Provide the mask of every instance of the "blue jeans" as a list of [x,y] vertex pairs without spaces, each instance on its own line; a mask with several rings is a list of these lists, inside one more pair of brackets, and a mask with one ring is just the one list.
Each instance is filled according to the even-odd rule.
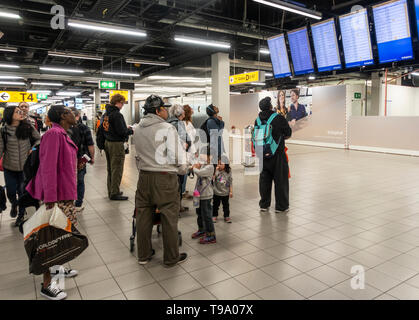
[[181,194],[185,193],[186,189],[186,185],[188,176],[186,174],[184,177],[183,183],[181,187]]
[[[24,177],[22,171],[13,171],[4,169],[4,176],[6,187],[7,192],[7,196],[9,200],[13,206],[17,206],[17,195],[19,198],[23,195],[24,189]],[[18,217],[23,217],[25,212],[25,207],[19,207]]]
[[209,233],[215,235],[215,231],[214,224],[212,218],[213,212],[211,203],[211,199],[207,200],[200,200],[200,207],[196,209],[197,217],[197,222],[199,230],[199,231]]
[[81,207],[82,206],[85,192],[85,185],[84,178],[86,174],[86,168],[85,166],[82,170],[78,171],[77,176],[77,199],[75,203],[76,208],[77,207]]

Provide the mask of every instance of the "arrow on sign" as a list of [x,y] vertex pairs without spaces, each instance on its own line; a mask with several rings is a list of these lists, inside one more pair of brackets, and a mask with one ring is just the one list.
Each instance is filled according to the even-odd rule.
[[0,100],[4,101],[8,101],[10,99],[10,95],[6,92],[4,92],[0,94]]

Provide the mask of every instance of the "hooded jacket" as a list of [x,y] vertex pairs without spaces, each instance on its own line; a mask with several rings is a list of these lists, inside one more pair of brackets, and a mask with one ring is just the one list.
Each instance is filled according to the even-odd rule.
[[[287,120],[281,115],[279,115],[271,122],[272,128],[272,135],[277,144],[279,140],[282,136],[282,138],[279,145],[279,150],[282,152],[285,148],[285,144],[284,140],[290,138],[292,134],[292,130],[289,125]],[[271,110],[266,110],[259,113],[259,117],[261,121],[267,121],[270,117],[271,115],[275,113],[275,111]],[[254,125],[256,126],[257,122],[255,121]]]
[[129,135],[132,135],[133,133],[132,129],[128,129],[124,118],[120,111],[116,106],[108,104],[106,107],[106,112],[104,116],[108,116],[109,126],[108,132],[105,129],[105,140],[113,142],[124,142],[128,140]]
[[183,175],[187,173],[187,162],[186,153],[180,142],[178,134],[174,126],[168,123],[162,118],[155,114],[147,114],[140,122],[136,128],[133,139],[136,150],[137,169],[144,171],[157,172],[165,172]]
[[224,152],[224,148],[222,136],[224,127],[225,125],[224,121],[221,120],[214,116],[212,116],[208,118],[207,123],[207,129],[210,136],[210,142],[209,140],[210,146],[211,154],[215,156],[217,150],[218,157],[220,157]]

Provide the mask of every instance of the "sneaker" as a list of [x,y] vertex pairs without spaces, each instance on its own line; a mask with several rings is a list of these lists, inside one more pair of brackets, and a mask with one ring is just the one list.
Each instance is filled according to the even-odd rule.
[[289,211],[289,208],[288,208],[284,210],[280,210],[276,209],[275,212],[276,213],[284,213]]
[[141,265],[145,265],[149,262],[150,262],[152,258],[155,254],[155,250],[153,249],[152,248],[152,253],[150,257],[146,260],[142,261],[139,260],[138,263]]
[[232,221],[230,217],[226,217],[228,218],[224,218],[224,221],[227,223],[232,223]]
[[17,205],[12,205],[10,213],[10,217],[13,218],[15,218],[17,215]]
[[201,238],[205,236],[205,232],[201,231],[198,231],[193,234],[192,235],[192,239],[196,239]]
[[66,298],[67,296],[67,294],[55,286],[51,285],[53,284],[51,282],[47,288],[44,288],[43,284],[41,284],[41,290],[40,294],[44,297],[51,300],[62,300]]
[[188,253],[180,253],[179,255],[179,259],[177,263],[171,265],[165,264],[164,263],[164,267],[169,268],[170,268],[182,263],[187,260],[188,255],[186,254]]
[[267,212],[268,210],[268,208],[260,208],[260,212]]
[[201,244],[212,244],[216,243],[216,237],[214,236],[206,236],[202,238],[201,238],[199,242]]
[[217,221],[217,217],[213,217],[212,220],[213,218],[213,223],[216,223]]
[[84,210],[86,208],[84,206],[76,207],[78,206],[75,207],[77,212],[80,212]]
[[50,273],[56,275],[63,271],[65,278],[72,278],[78,275],[78,271],[76,270],[71,269],[67,268],[56,268],[52,267],[51,269],[50,267]]

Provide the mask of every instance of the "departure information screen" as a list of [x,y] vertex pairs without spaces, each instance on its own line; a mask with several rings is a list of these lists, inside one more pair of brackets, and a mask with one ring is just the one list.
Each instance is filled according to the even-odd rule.
[[413,59],[413,52],[407,4],[407,0],[397,0],[395,1],[390,1],[379,5],[373,6],[373,13],[378,49],[380,63],[385,63],[404,60]]
[[290,46],[291,55],[294,68],[295,75],[299,75],[314,72],[314,69],[312,57],[309,41],[307,29],[308,28],[304,27],[288,33],[288,38]]
[[318,69],[319,72],[337,70],[342,68],[337,39],[336,33],[336,29],[334,19],[330,19],[323,22],[318,23],[311,26],[312,33]]
[[268,44],[275,78],[279,78],[284,77],[291,76],[291,71],[288,56],[288,54],[285,42],[285,37],[283,33],[281,35],[268,39]]
[[344,50],[344,54],[347,68],[370,65],[374,64],[368,21],[367,12],[366,8],[356,12],[341,16],[339,19]]

